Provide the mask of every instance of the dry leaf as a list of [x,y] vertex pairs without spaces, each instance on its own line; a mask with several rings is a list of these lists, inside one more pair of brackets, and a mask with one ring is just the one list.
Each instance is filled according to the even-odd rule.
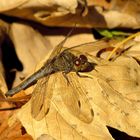
[[47,39],[46,39],[40,34],[32,28],[29,26],[21,24],[15,24],[17,23],[13,24],[12,24],[10,32],[10,36],[12,40],[15,47],[16,55],[17,53],[18,58],[22,64],[23,66],[23,70],[22,72],[18,72],[16,73],[16,77],[15,81],[14,86],[20,83],[21,82],[20,78],[25,78],[30,75],[34,70],[35,72],[35,68],[38,62],[40,62],[46,55],[49,50],[52,49],[51,45]]
[[140,61],[140,36],[137,36],[130,44],[132,43],[132,47],[131,45],[128,46],[131,46],[128,51],[125,52],[125,55],[130,56],[134,58],[139,61]]
[[[58,85],[59,83],[59,86],[63,86],[62,85],[60,81],[64,80],[65,86],[67,83],[67,81],[63,78],[61,74],[52,75],[49,81],[49,84],[54,84],[46,91],[52,92],[53,92],[53,96],[51,100],[51,106],[47,115],[44,119],[40,121],[36,121],[31,117],[30,106],[30,102],[23,107],[19,112],[17,115],[18,117],[22,122],[22,123],[25,127],[28,133],[32,135],[35,138],[37,138],[44,134],[47,134],[51,136],[55,139],[93,139],[93,138],[98,140],[107,138],[108,139],[112,139],[108,132],[107,128],[103,126],[103,123],[99,122],[94,118],[92,122],[90,123],[85,123],[82,121],[81,121],[75,117],[70,113],[68,109],[65,105],[61,97],[58,92],[65,93],[61,90],[65,89],[63,88],[59,89]],[[102,129],[102,133],[100,133],[101,127]],[[25,114],[26,111],[26,117],[22,114]],[[77,78],[77,76],[74,77]],[[55,84],[54,82],[55,80]],[[56,87],[57,85],[57,89]]]
[[[2,49],[0,46],[0,95],[1,94],[5,93],[7,90],[6,84],[4,78],[5,73],[4,75],[4,70],[2,62]],[[6,37],[6,33],[9,31],[9,25],[5,22],[1,20],[0,21],[0,45],[1,46]]]
[[[3,0],[0,4],[0,10],[3,14],[11,16],[14,16],[25,19],[28,19],[42,23],[43,25],[56,26],[66,26],[70,27],[74,25],[74,23],[77,23],[77,26],[84,27],[103,27],[112,28],[116,27],[133,28],[138,28],[140,27],[139,16],[139,1],[137,0],[132,1],[130,0],[123,1],[121,0],[118,1],[114,0],[110,1],[100,0],[101,1],[95,0],[87,0],[87,2],[88,8],[87,8],[85,0],[72,0],[68,2],[64,0],[40,0],[36,1],[28,0],[23,0],[13,1],[7,4],[7,0]],[[81,12],[85,11],[83,10],[87,11],[83,15],[85,16],[82,16]]]
[[132,0],[134,1],[128,0],[123,1],[121,0],[115,0],[111,1],[111,9],[113,9],[124,13],[127,14],[131,15],[136,18],[136,21],[137,19],[139,23],[139,11],[140,13],[139,8],[140,4],[139,0]]
[[124,98],[129,98],[133,100],[139,101],[140,99],[140,94],[139,96],[140,88],[139,84],[140,82],[140,78],[139,80],[140,74],[140,67],[136,60],[130,57],[119,57],[116,61],[109,63],[106,64],[98,67],[97,65],[96,69],[99,73],[99,75],[103,76],[110,86],[111,86],[117,91],[121,93]]
[[[74,115],[71,109],[71,105],[67,105],[71,103],[70,97],[67,101],[65,97],[70,95],[72,91],[69,88],[66,80],[60,73],[52,75],[49,81],[48,85],[51,85],[47,90],[49,94],[53,95],[52,99],[48,97],[51,101],[51,105],[48,113],[44,119],[40,121],[36,121],[31,117],[30,113],[30,101],[21,109],[17,115],[22,122],[24,126],[31,135],[35,138],[37,138],[44,134],[46,134],[56,139],[66,139],[67,134],[73,134],[73,138],[69,136],[69,139],[79,139],[83,138],[88,139],[112,139],[110,134],[108,132],[106,126],[110,126],[118,129],[125,132],[130,135],[140,137],[140,127],[138,124],[140,120],[139,117],[140,113],[139,102],[139,97],[138,93],[140,92],[139,86],[135,84],[137,80],[138,84],[140,79],[136,79],[139,77],[139,66],[137,62],[132,58],[123,56],[124,57],[118,57],[114,62],[110,62],[100,61],[95,71],[91,72],[91,74],[95,79],[85,78],[79,78],[73,73],[68,74],[69,81],[73,81],[77,88],[72,90],[78,90],[79,86],[82,88],[85,95],[81,95],[80,100],[81,97],[89,101],[94,113],[93,120],[85,122],[78,114]],[[84,112],[86,116],[85,118],[90,120],[87,110],[89,109],[89,106],[82,106],[84,105],[81,101],[81,105],[85,110]],[[28,118],[23,116],[24,112],[28,112]],[[42,126],[43,127],[38,132],[38,126]],[[130,83],[128,81],[135,83],[130,86]],[[55,126],[51,125],[55,123]],[[66,123],[68,125],[63,125]],[[79,134],[77,138],[77,133]],[[76,83],[74,82],[76,79]],[[76,85],[78,81],[78,85]]]
[[[37,122],[31,117],[30,112],[30,102],[23,107],[18,113],[18,117],[22,122],[24,126],[27,130],[29,134],[36,138],[43,134],[47,134],[51,136],[56,139],[66,139],[68,132],[69,136],[69,139],[81,139],[81,137],[85,137],[85,139],[112,139],[106,129],[106,125],[117,128],[122,131],[124,131],[130,135],[140,137],[140,129],[138,124],[140,120],[139,117],[140,113],[139,108],[139,102],[132,101],[126,98],[120,93],[115,90],[101,77],[97,77],[96,72],[93,71],[93,76],[96,75],[93,79],[87,78],[85,82],[85,78],[79,78],[74,74],[69,74],[68,77],[70,81],[76,79],[80,82],[79,86],[82,86],[89,101],[92,106],[94,112],[94,116],[92,122],[88,123],[81,121],[72,115],[70,111],[68,106],[66,106],[64,101],[63,96],[69,92],[66,92],[67,81],[64,78],[60,73],[51,76],[49,82],[52,86],[48,88],[49,93],[53,91],[53,97],[51,100],[51,106],[49,112],[43,120]],[[24,112],[28,113],[28,117],[24,117]],[[76,133],[79,133],[80,136],[78,138]],[[62,123],[67,122],[66,126]],[[70,134],[73,134],[73,137],[70,137]],[[41,129],[38,132],[38,127]],[[67,129],[70,127],[72,129]],[[91,84],[89,87],[89,83]],[[103,66],[98,66],[101,67]],[[101,132],[102,129],[102,134]]]
[[[116,128],[121,131],[123,131],[132,136],[140,137],[140,132],[139,117],[140,113],[139,102],[139,97],[138,93],[140,92],[139,83],[139,65],[136,60],[127,54],[128,50],[126,52],[127,56],[120,56],[113,61],[112,62],[106,61],[103,59],[92,57],[92,55],[87,55],[92,62],[97,62],[96,70],[94,70],[88,74],[92,76],[93,78],[78,77],[75,73],[71,73],[67,74],[69,81],[73,81],[73,90],[68,86],[67,80],[63,76],[61,73],[52,74],[49,80],[47,91],[47,95],[51,95],[52,96],[47,96],[47,100],[51,100],[51,104],[47,113],[45,117],[41,121],[37,121],[31,117],[31,100],[21,108],[17,114],[17,118],[21,121],[27,132],[29,134],[35,139],[41,139],[42,137],[46,137],[49,139],[93,139],[102,140],[107,139],[111,140],[113,139],[107,128],[109,126]],[[31,64],[36,65],[34,63],[29,63],[25,58],[26,51],[22,54],[22,48],[24,48],[24,42],[27,42],[27,46],[31,48],[35,46],[44,46],[44,37],[37,33],[33,29],[24,26],[20,24],[14,24],[10,33],[12,39],[16,47],[17,54],[23,63],[27,70],[27,64]],[[72,94],[73,91],[77,91],[82,90],[82,94],[78,94],[78,98],[80,101],[79,105],[80,107],[80,111],[76,108],[73,101],[71,97],[76,98],[77,94]],[[88,51],[92,51],[96,54],[98,49],[104,48],[108,45],[105,42],[105,46],[99,46],[99,44],[92,50]],[[35,36],[35,40],[39,40],[36,42],[29,40]],[[31,52],[33,55],[39,52],[39,48],[38,51]],[[87,52],[88,48],[81,50],[82,51]],[[92,116],[90,115],[91,108],[93,109]],[[34,62],[32,58],[29,53],[29,58]],[[17,35],[21,37],[18,41]],[[36,63],[40,60],[37,59]],[[39,54],[42,56],[44,54]],[[101,43],[100,41],[97,43]],[[82,47],[86,47],[85,45]],[[27,52],[29,52],[30,48]]]
[[16,140],[14,139],[19,140],[25,139],[28,140],[32,140],[31,136],[27,134],[25,134],[25,133],[22,126],[21,127],[21,123],[19,121],[13,122],[15,123],[11,126],[8,125],[7,120],[2,123],[0,129],[1,127],[0,132],[0,139],[5,140],[9,139],[12,140]]

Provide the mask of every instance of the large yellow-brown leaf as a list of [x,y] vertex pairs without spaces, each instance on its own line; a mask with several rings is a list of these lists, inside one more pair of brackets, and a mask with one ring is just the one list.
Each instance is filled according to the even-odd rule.
[[[67,106],[65,102],[71,102],[71,100],[66,100],[62,97],[67,94],[71,94],[68,86],[69,86],[66,80],[61,73],[56,74],[52,75],[49,81],[49,85],[51,85],[47,90],[50,94],[52,91],[53,97],[49,99],[51,100],[51,104],[49,112],[43,120],[37,122],[31,117],[30,106],[30,101],[21,109],[17,115],[22,122],[28,133],[35,138],[39,137],[41,135],[46,134],[56,139],[67,139],[67,135],[70,135],[69,139],[82,139],[83,136],[86,139],[112,139],[111,136],[107,130],[106,126],[110,126],[125,132],[132,136],[140,137],[140,128],[139,121],[140,121],[139,117],[140,113],[139,102],[133,98],[125,97],[124,92],[120,92],[117,88],[119,87],[112,87],[112,86],[109,80],[110,78],[114,78],[114,82],[117,81],[118,75],[114,75],[119,73],[120,78],[127,74],[127,78],[131,78],[140,76],[136,74],[134,76],[132,72],[128,73],[124,71],[127,70],[129,63],[132,68],[139,65],[131,58],[127,57],[123,57],[124,63],[118,61],[121,57],[114,62],[105,62],[100,60],[100,64],[96,67],[96,71],[89,73],[94,79],[88,78],[82,78],[73,73],[67,75],[69,80],[75,84],[79,83],[78,87],[83,89],[85,98],[89,102],[92,107],[94,114],[93,119],[90,123],[86,123],[79,118],[78,113],[75,117],[70,110],[70,106]],[[138,96],[138,92],[140,92],[140,90],[136,93],[134,88],[129,87],[133,93],[133,97]],[[129,83],[125,83],[125,87],[129,86]],[[130,96],[132,93],[126,91]],[[24,116],[25,112],[27,117]],[[83,105],[81,101],[81,106]],[[124,79],[122,78],[122,82]],[[74,137],[70,137],[71,135]]]

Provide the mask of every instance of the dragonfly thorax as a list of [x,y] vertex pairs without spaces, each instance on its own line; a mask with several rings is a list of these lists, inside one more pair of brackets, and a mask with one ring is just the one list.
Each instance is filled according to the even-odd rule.
[[82,55],[78,56],[78,57],[71,53],[67,51],[62,52],[59,56],[58,56],[54,62],[54,70],[57,71],[63,71],[67,73],[71,71],[80,72],[88,72],[92,70],[93,70],[94,66],[94,64],[89,62],[88,61],[87,57],[84,55]]
[[63,71],[67,73],[74,70],[73,68],[74,66],[74,61],[78,58],[76,56],[71,53],[67,51],[65,51],[61,53],[55,60],[53,64],[53,67],[54,71]]

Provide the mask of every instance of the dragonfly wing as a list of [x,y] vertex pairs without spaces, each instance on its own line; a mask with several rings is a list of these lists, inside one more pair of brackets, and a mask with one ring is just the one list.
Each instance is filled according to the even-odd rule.
[[73,28],[72,28],[63,41],[60,42],[54,49],[51,54],[49,59],[53,59],[51,58],[58,56],[60,53],[62,49],[64,44],[73,31],[75,29]]
[[78,78],[77,80],[74,74],[74,78],[73,76],[72,78],[70,74],[68,77],[69,81],[69,85],[66,80],[62,80],[65,81],[62,86],[67,86],[62,88],[67,91],[62,92],[61,96],[65,104],[70,112],[76,117],[82,121],[87,122],[85,123],[90,123],[93,119],[94,114],[93,111],[92,107],[91,106],[84,90],[84,88],[82,88],[78,80]]
[[50,100],[46,100],[47,85],[49,78],[50,77],[45,77],[39,80],[38,81],[32,95],[31,100],[31,111],[32,117],[36,119],[36,120],[40,120],[43,119],[43,118],[47,113],[49,109],[50,105]]
[[[41,120],[47,113],[49,110],[50,102],[49,98],[51,97],[47,94],[46,96],[47,86],[47,82],[48,84],[49,75],[47,78],[43,78],[39,80],[38,81],[36,86],[33,92],[33,94],[31,100],[32,100],[31,111],[32,116],[37,120]],[[51,60],[55,57],[57,57],[60,53],[63,46],[67,39],[70,35],[72,33],[73,29],[67,34],[67,35],[63,41],[58,44],[52,52],[47,62],[45,63],[49,63],[49,60],[51,63],[50,59]]]
[[106,39],[102,39],[102,40],[91,42],[86,43],[71,47],[64,50],[65,51],[79,51],[83,53],[91,52],[96,51],[101,49],[106,48],[110,46],[110,44]]

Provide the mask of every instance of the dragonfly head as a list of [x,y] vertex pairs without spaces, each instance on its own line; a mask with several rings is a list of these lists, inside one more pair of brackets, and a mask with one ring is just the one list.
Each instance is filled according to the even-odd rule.
[[74,67],[75,71],[82,72],[89,72],[93,70],[95,65],[97,64],[88,62],[88,60],[86,56],[85,55],[81,55],[75,59],[74,62]]

